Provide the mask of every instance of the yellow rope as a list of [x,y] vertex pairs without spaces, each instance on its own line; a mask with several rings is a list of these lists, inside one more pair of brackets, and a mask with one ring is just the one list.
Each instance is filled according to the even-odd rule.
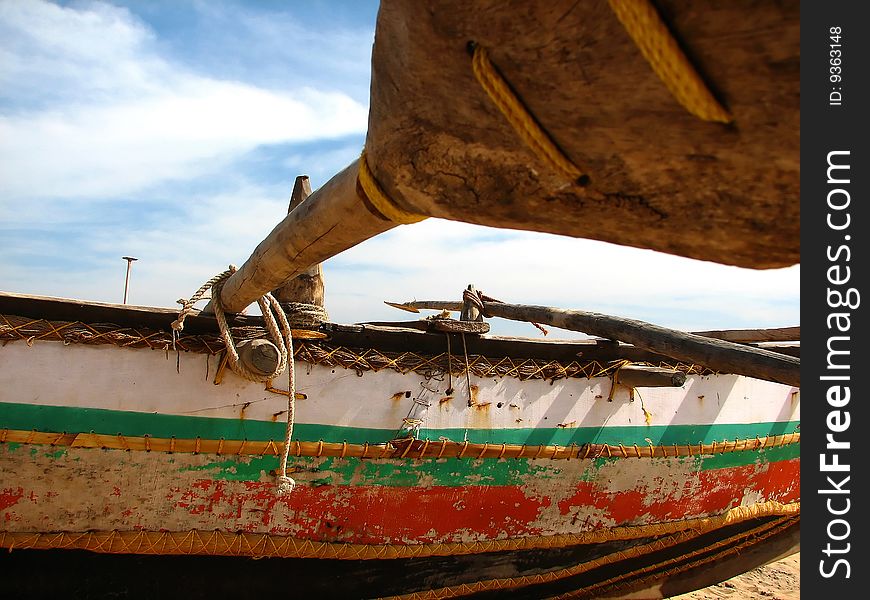
[[227,439],[132,437],[117,434],[40,432],[23,430],[3,429],[0,433],[0,443],[18,443],[79,448],[96,448],[132,451],[245,455],[283,454],[285,450],[297,456],[337,456],[370,459],[409,457],[414,459],[435,458],[497,458],[564,460],[609,457],[638,459],[643,458],[669,458],[732,453],[787,446],[800,443],[800,432],[759,438],[717,442],[710,444],[665,446],[652,444],[642,447],[635,447],[630,455],[622,444],[592,444],[561,446],[476,443],[442,440],[438,446],[430,446],[429,441],[418,439],[395,439],[388,443],[349,444],[345,442],[295,441],[282,445],[273,440],[255,441]]
[[60,548],[83,549],[106,553],[162,554],[166,555],[193,554],[276,557],[351,559],[356,560],[407,558],[462,555],[511,550],[525,550],[541,548],[555,548],[620,540],[628,540],[686,532],[696,535],[751,519],[778,516],[800,516],[800,503],[783,504],[771,501],[755,505],[735,507],[719,515],[645,525],[617,527],[574,534],[523,537],[475,542],[454,542],[419,544],[387,544],[381,545],[321,542],[271,534],[219,531],[140,531],[38,532],[0,531],[0,548],[41,549]]
[[359,162],[358,180],[368,200],[377,211],[388,220],[401,224],[410,224],[422,221],[428,217],[407,211],[400,207],[387,196],[375,178],[368,164],[365,150],[363,150]]
[[680,48],[654,7],[648,0],[608,0],[611,8],[652,68],[678,102],[690,113],[706,121],[729,123],[734,119],[717,101]]
[[527,146],[543,161],[572,182],[577,182],[583,175],[582,171],[563,153],[549,135],[538,123],[491,62],[484,47],[476,44],[473,49],[472,66],[475,77],[497,107]]

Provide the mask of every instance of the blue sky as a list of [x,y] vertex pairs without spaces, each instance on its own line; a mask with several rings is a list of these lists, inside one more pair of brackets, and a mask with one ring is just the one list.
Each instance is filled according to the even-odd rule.
[[[307,173],[316,189],[360,154],[367,125],[370,56],[378,3],[369,1],[245,2],[237,1],[73,2],[51,3],[34,0],[1,0],[0,9],[0,290],[121,303],[127,255],[140,258],[133,266],[129,303],[169,307],[229,264],[240,265],[285,213],[295,176]],[[334,322],[399,319],[409,316],[384,306],[382,300],[456,299],[467,282],[502,300],[584,309],[637,318],[684,330],[799,325],[799,267],[769,271],[751,271],[586,240],[494,229],[431,219],[370,240],[326,262],[327,309]],[[494,333],[541,336],[531,325],[494,323]]]

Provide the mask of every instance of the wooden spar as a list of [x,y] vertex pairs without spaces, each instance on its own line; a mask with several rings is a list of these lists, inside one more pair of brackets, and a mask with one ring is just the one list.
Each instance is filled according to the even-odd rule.
[[276,346],[268,340],[261,339],[241,341],[238,345],[239,360],[248,368],[263,375],[268,375],[274,372],[280,361],[280,354]]
[[[800,213],[796,198],[800,185],[800,9],[798,1],[751,4],[661,0],[654,3],[674,37],[735,120],[731,125],[700,120],[680,104],[648,63],[608,2],[489,0],[443,0],[437,3],[381,0],[373,49],[369,128],[365,145],[370,165],[385,192],[395,203],[420,214],[495,227],[541,231],[592,239],[751,268],[783,267],[799,263]],[[468,42],[486,50],[492,63],[532,117],[585,176],[572,181],[551,167],[525,142],[477,80]]]
[[[796,341],[800,341],[800,326],[793,327],[750,329],[739,329],[698,331],[688,332],[694,335],[719,339],[737,343],[754,343]],[[461,311],[466,303],[455,301],[443,301],[424,300],[405,303],[396,303],[385,301],[387,305],[409,312],[418,313],[420,308],[436,310]]]
[[[758,348],[670,329],[638,320],[616,317],[598,313],[531,305],[523,305],[483,301],[486,315],[514,320],[547,324],[564,329],[620,341],[676,359],[702,365],[719,372],[738,374],[800,387],[800,359]],[[460,310],[463,303],[439,301],[415,301],[402,304],[387,303],[392,306],[414,312],[420,308],[443,310]]]
[[[295,302],[315,305],[320,307],[324,307],[324,289],[323,268],[320,262],[308,268],[303,272],[274,290],[271,294],[280,302]],[[312,192],[308,175],[297,176],[295,181],[288,210],[288,215],[310,196]]]
[[369,209],[357,189],[358,161],[355,161],[325,184],[287,215],[257,247],[245,263],[225,283],[220,297],[226,312],[238,313],[266,292],[303,273],[310,267],[365,240],[394,227],[398,224],[385,219]]
[[680,387],[685,383],[686,375],[684,372],[658,367],[654,367],[638,365],[627,365],[618,369],[615,376],[615,383],[628,387]]
[[714,331],[692,332],[696,335],[720,339],[740,343],[758,343],[767,342],[800,341],[800,326],[795,327],[790,327],[766,329],[715,330]]

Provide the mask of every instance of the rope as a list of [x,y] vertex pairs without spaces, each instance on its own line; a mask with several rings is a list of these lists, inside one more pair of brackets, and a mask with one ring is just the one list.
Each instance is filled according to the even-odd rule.
[[463,301],[471,304],[475,306],[483,316],[492,317],[487,312],[484,306],[483,300],[477,290],[471,290],[467,288],[463,290]]
[[316,329],[324,322],[328,321],[329,317],[327,311],[323,307],[313,304],[297,302],[282,301],[280,304],[286,315],[288,322],[293,329]]
[[[635,448],[634,454],[623,452],[624,444],[609,444],[587,443],[569,446],[512,444],[468,443],[441,438],[439,448],[429,448],[423,440],[416,440],[412,447],[414,459],[435,458],[459,458],[463,449],[476,454],[478,458],[509,458],[524,459],[545,457],[551,460],[594,459],[606,456],[614,458],[668,458],[761,451],[800,444],[801,435],[797,432],[785,434],[694,444],[654,444],[650,439],[647,446]],[[79,448],[97,448],[130,452],[162,452],[251,456],[281,456],[282,450],[273,440],[213,439],[197,437],[193,439],[152,437],[147,434],[141,437],[83,432],[42,432],[35,430],[1,429],[0,443],[14,443]],[[336,456],[367,459],[394,458],[396,452],[404,453],[406,447],[395,440],[385,443],[348,444],[344,442],[309,441],[292,441],[289,452],[297,456]]]
[[730,123],[734,118],[721,106],[682,51],[652,4],[647,0],[608,0],[611,8],[625,29],[654,71],[678,102],[691,114],[703,120],[725,123]]
[[543,161],[572,182],[580,183],[589,178],[566,156],[518,97],[490,60],[484,47],[471,42],[473,73],[484,90],[527,146]]
[[474,404],[474,400],[472,392],[472,386],[470,378],[470,369],[469,360],[466,343],[465,333],[461,333],[461,337],[462,341],[464,358],[465,362],[465,374],[468,391],[468,407],[472,407]]
[[288,462],[295,415],[295,369],[293,357],[293,343],[288,328],[287,342],[290,358],[288,362],[288,400],[287,417],[284,442],[280,464],[280,472],[277,478],[277,495],[280,496],[288,494],[295,488],[295,481],[287,475],[287,466]]
[[[488,296],[477,290],[472,291],[467,288],[463,290],[463,301],[469,302],[478,308],[478,309],[484,317],[490,318],[493,316],[488,313],[483,302],[503,303],[504,302]],[[548,330],[536,322],[530,321],[528,322],[541,331],[545,336],[548,335]]]
[[368,201],[382,217],[399,224],[411,224],[425,220],[427,216],[412,213],[400,207],[391,199],[385,193],[375,178],[368,164],[365,150],[363,150],[359,162],[358,180]]
[[238,269],[232,264],[227,270],[213,277],[200,287],[189,300],[178,300],[182,307],[178,317],[171,325],[174,333],[183,330],[185,318],[192,313],[194,304],[203,298],[206,290],[211,289],[211,299],[214,312],[225,347],[230,367],[233,371],[249,381],[266,383],[269,387],[272,380],[283,372],[289,365],[288,374],[288,411],[286,432],[282,457],[280,474],[277,479],[279,495],[289,493],[295,485],[294,480],[287,475],[287,464],[294,419],[295,397],[294,365],[291,326],[281,305],[271,294],[267,293],[257,300],[268,332],[278,350],[279,362],[270,374],[266,374],[250,369],[241,361],[226,318],[221,299],[221,291],[225,282]]

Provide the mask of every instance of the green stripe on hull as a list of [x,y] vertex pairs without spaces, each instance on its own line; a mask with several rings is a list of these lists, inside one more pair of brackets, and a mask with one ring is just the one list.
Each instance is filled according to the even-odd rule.
[[[560,480],[591,482],[602,479],[602,471],[627,465],[636,469],[638,479],[666,469],[689,473],[785,461],[800,458],[800,443],[763,450],[752,450],[702,457],[695,456],[648,459],[601,458],[584,461],[555,461],[524,459],[390,459],[375,461],[349,457],[289,457],[288,468],[293,477],[310,485],[414,487],[424,485],[446,487],[524,485],[531,481]],[[199,455],[195,464],[166,455],[167,469],[183,473],[192,473],[203,479],[238,481],[273,481],[273,473],[280,467],[277,456],[241,456],[219,457]],[[26,447],[18,444],[6,444],[6,451],[12,455],[21,454],[32,459],[40,455],[57,460],[64,460],[70,449],[51,449],[47,446]]]
[[[33,405],[0,402],[0,429],[35,430],[51,432],[91,432],[111,435],[189,438],[218,439],[283,440],[286,424],[280,421],[276,422],[160,414],[85,408]],[[585,443],[637,445],[707,444],[726,440],[745,439],[792,433],[799,429],[799,421],[743,424],[654,425],[563,428],[489,429],[421,429],[419,437],[437,441],[443,437],[453,441],[476,443],[544,445],[581,445]],[[300,423],[294,425],[294,439],[304,441],[346,442],[356,444],[386,442],[396,436],[397,429],[371,429]]]

